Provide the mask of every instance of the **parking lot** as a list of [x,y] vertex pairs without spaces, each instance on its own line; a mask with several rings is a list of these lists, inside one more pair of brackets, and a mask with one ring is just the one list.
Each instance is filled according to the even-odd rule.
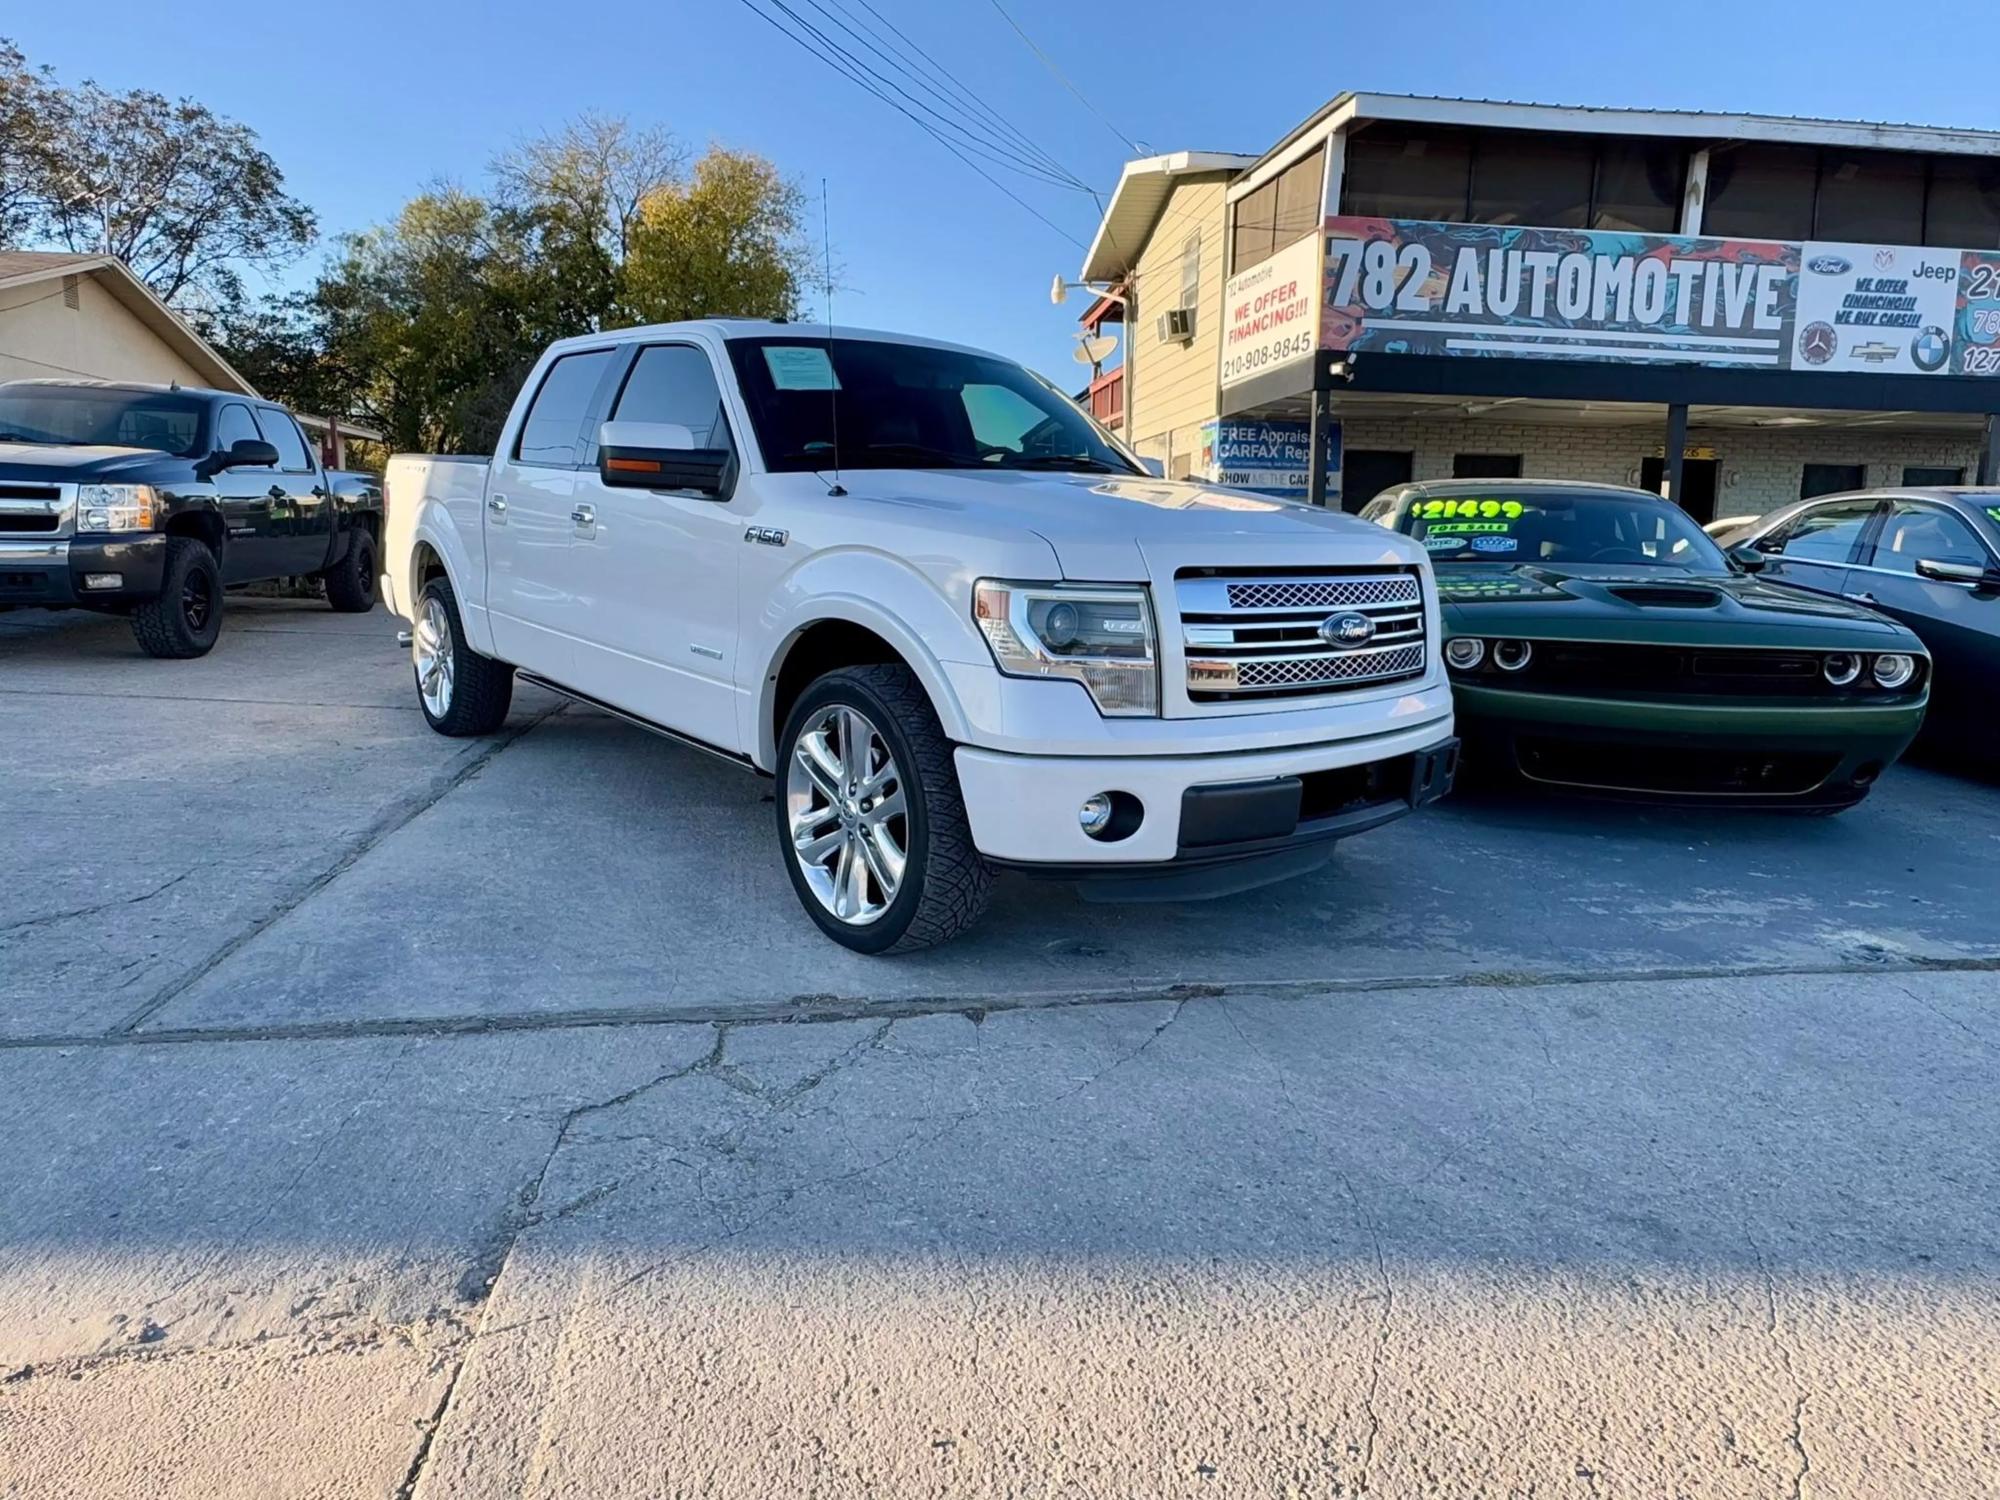
[[1986,1493],[2000,1473],[2000,784],[1925,764],[1897,767],[1863,806],[1836,819],[1687,813],[1468,795],[1356,841],[1296,885],[1206,905],[1092,906],[1060,886],[1006,882],[985,924],[955,946],[888,962],[844,953],[812,930],[775,859],[767,783],[528,689],[499,738],[448,742],[425,729],[389,619],[284,600],[232,600],[220,647],[192,663],[144,660],[118,620],[0,614],[0,1140],[0,1494],[1925,1495]]

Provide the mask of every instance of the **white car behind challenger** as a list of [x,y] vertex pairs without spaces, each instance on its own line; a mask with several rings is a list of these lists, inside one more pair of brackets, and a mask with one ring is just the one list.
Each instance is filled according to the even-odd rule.
[[1339,838],[1390,821],[1448,790],[1457,755],[1433,584],[1424,552],[1405,537],[1309,506],[1153,477],[1056,389],[1011,360],[913,337],[747,321],[699,321],[561,341],[532,370],[490,459],[395,456],[388,467],[384,599],[410,622],[417,692],[431,727],[451,736],[493,733],[507,715],[515,674],[774,776],[778,850],[806,913],[836,942],[871,954],[951,938],[979,916],[997,869],[1094,882],[1124,898],[1224,895],[1316,867]]

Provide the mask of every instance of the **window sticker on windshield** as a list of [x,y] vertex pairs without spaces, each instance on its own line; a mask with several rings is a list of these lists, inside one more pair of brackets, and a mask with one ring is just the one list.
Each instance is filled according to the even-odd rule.
[[1504,535],[1480,535],[1472,538],[1471,545],[1474,550],[1485,553],[1510,553],[1518,550],[1519,541],[1516,537]]
[[1458,551],[1462,544],[1459,538],[1448,536],[1429,535],[1422,539],[1424,545],[1428,550],[1439,551]]
[[1464,521],[1427,524],[1426,533],[1431,536],[1452,537],[1482,534],[1504,534],[1513,530],[1511,522],[1504,521]]
[[1985,507],[1988,518],[1997,524],[2000,524],[2000,506],[1987,506]]
[[1424,500],[1414,505],[1411,513],[1413,517],[1428,520],[1459,518],[1498,518],[1517,519],[1523,515],[1525,507],[1519,500],[1467,499]]
[[839,384],[826,349],[814,346],[768,345],[762,350],[774,387],[779,390],[839,390]]

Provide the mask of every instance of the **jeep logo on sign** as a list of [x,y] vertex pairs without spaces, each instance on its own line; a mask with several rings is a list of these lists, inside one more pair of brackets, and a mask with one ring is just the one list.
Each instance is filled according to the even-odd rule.
[[1815,256],[1808,263],[1808,269],[1815,274],[1833,276],[1845,275],[1852,270],[1852,264],[1845,258],[1831,254]]
[[1363,646],[1374,637],[1376,624],[1368,617],[1358,613],[1346,613],[1329,617],[1320,623],[1317,634],[1328,644],[1350,647]]

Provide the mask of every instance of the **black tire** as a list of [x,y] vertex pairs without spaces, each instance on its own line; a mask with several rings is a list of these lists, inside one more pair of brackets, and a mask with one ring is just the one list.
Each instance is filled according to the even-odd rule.
[[[776,824],[780,856],[802,906],[824,934],[850,950],[873,955],[914,951],[948,941],[975,923],[988,904],[994,876],[973,843],[956,773],[952,746],[921,683],[907,667],[895,664],[851,667],[830,672],[810,684],[792,708],[778,742]],[[846,924],[826,909],[807,882],[793,846],[785,783],[798,739],[812,718],[834,704],[859,709],[877,728],[899,768],[909,768],[904,784],[907,853],[902,882],[883,915],[865,927]]]
[[356,529],[342,560],[322,575],[328,603],[338,613],[366,613],[373,609],[377,601],[376,547],[372,534],[365,529]]
[[158,597],[138,603],[130,619],[137,643],[150,656],[163,659],[188,659],[206,656],[219,638],[223,605],[223,587],[216,558],[205,543],[193,537],[170,536],[167,540],[161,592]]
[[[434,601],[441,606],[451,664],[451,682],[442,713],[435,712],[418,677],[418,702],[431,729],[441,734],[458,738],[493,734],[504,722],[510,709],[514,680],[513,666],[477,652],[467,645],[452,586],[443,575],[429,580],[419,595],[417,630],[422,631],[427,616],[426,603]],[[413,663],[423,644],[420,640],[413,645]]]

